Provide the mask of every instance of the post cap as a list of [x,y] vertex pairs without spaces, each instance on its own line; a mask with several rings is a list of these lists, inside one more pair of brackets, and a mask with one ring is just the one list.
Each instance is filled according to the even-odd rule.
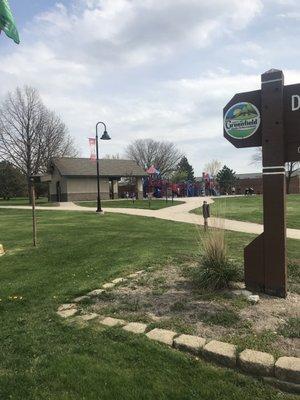
[[283,71],[281,70],[275,69],[271,69],[265,72],[261,75],[261,81],[264,82],[272,80],[277,80],[282,79],[283,82],[284,76]]

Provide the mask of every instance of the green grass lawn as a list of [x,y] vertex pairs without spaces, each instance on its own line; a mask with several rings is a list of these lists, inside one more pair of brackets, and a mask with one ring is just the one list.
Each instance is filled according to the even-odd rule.
[[[257,380],[226,369],[219,368],[149,341],[144,337],[137,337],[118,329],[91,329],[66,324],[54,313],[60,304],[99,286],[104,282],[120,275],[158,263],[166,263],[171,257],[178,262],[194,254],[198,247],[198,231],[193,225],[108,213],[102,216],[91,213],[44,211],[38,211],[38,249],[31,247],[31,212],[26,210],[0,210],[0,241],[7,250],[7,254],[0,258],[0,399],[27,400],[119,400],[193,400],[250,400],[297,399],[291,395],[283,394]],[[226,232],[232,257],[242,257],[242,247],[251,240],[253,236],[240,233]],[[299,241],[289,240],[289,257],[300,260]]]
[[[19,197],[17,198],[12,198],[9,200],[0,199],[0,206],[25,206],[29,205],[29,199],[26,197]],[[36,205],[42,206],[43,205],[48,206],[52,206],[56,204],[47,201],[49,200],[45,197],[40,197],[42,198],[36,199]]]
[[[156,210],[168,207],[175,205],[183,204],[185,202],[181,201],[174,200],[173,205],[170,198],[167,203],[165,199],[156,199],[151,201],[145,200],[135,200],[134,202],[131,200],[108,200],[102,201],[102,207],[115,208],[128,208],[149,209]],[[96,208],[96,202],[90,201],[84,201],[75,203],[81,206],[90,207]]]
[[[263,223],[263,211],[262,196],[257,195],[255,196],[246,196],[238,197],[218,198],[214,199],[215,203],[211,207],[211,212],[213,216],[236,220],[253,222],[258,223]],[[290,228],[300,229],[300,195],[287,195],[287,226]],[[197,214],[201,214],[202,212],[201,207],[192,211]]]
[[[170,198],[167,203],[165,199],[154,199],[150,201],[150,208],[148,200],[135,200],[134,202],[131,200],[102,200],[102,206],[112,208],[128,208],[149,209],[156,210],[168,207],[175,205],[183,204],[185,202],[181,201],[174,200],[173,205]],[[0,206],[18,206],[29,205],[29,199],[24,197],[25,198],[14,198],[7,200],[0,199]],[[41,206],[56,206],[56,204],[52,202],[48,202],[48,198],[40,198],[36,200],[36,205]],[[83,201],[75,203],[81,206],[96,208],[96,201]]]

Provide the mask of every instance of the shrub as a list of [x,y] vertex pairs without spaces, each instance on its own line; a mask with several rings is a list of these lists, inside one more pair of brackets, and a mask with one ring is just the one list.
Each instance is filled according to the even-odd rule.
[[285,323],[285,324],[278,329],[278,333],[285,337],[290,338],[300,338],[300,318],[289,318]]
[[234,311],[229,309],[225,309],[223,310],[218,311],[215,313],[201,313],[198,315],[200,319],[204,322],[209,325],[220,325],[226,327],[231,327],[235,326],[240,322],[240,318],[238,314]]
[[228,258],[227,249],[225,239],[224,230],[211,230],[202,240],[202,251],[199,267],[195,268],[193,272],[193,282],[198,288],[215,290],[227,288],[230,281],[234,281],[240,279],[240,271],[236,263],[232,260]]
[[288,261],[288,290],[292,292],[294,292],[300,294],[300,265],[298,262],[294,261]]
[[184,310],[185,310],[186,306],[186,302],[184,301],[175,301],[174,303],[170,305],[170,311],[176,312],[180,312]]
[[293,261],[288,261],[288,275],[289,279],[293,279],[293,281],[300,282],[300,266],[297,262]]

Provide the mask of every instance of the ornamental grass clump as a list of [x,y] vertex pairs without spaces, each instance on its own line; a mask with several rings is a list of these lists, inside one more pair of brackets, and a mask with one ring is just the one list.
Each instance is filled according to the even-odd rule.
[[201,252],[199,264],[193,272],[193,283],[200,289],[204,289],[215,290],[227,288],[229,286],[229,282],[239,280],[240,276],[240,272],[238,267],[235,262],[228,257],[227,249],[224,230],[220,229],[221,230],[213,230],[207,233],[202,239],[202,252]]

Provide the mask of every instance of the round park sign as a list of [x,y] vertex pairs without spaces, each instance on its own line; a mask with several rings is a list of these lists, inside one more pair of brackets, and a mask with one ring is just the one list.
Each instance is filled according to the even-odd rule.
[[251,103],[247,102],[240,102],[230,107],[225,114],[224,121],[224,128],[228,135],[236,139],[245,139],[250,137],[256,132],[259,127],[260,123],[260,114],[256,106]]

